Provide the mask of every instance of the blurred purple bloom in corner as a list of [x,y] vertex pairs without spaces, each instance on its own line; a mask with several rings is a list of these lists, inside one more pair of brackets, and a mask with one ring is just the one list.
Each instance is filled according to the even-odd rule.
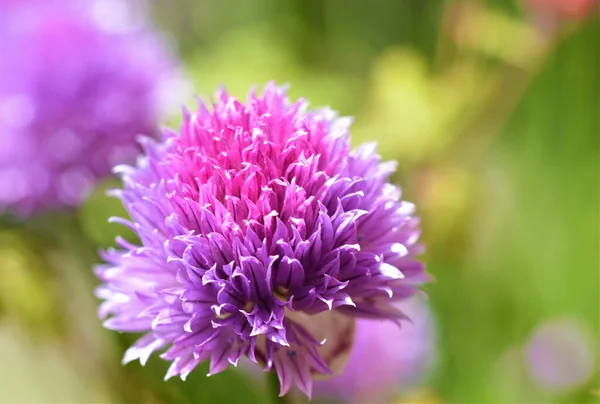
[[420,383],[435,362],[435,331],[429,307],[420,298],[396,304],[411,318],[412,322],[404,322],[401,328],[388,321],[362,319],[357,322],[355,344],[344,370],[333,378],[315,383],[315,396],[326,400],[335,399],[353,403],[362,402],[388,402],[396,394],[414,387]]
[[546,391],[557,393],[561,393],[581,387],[592,378],[597,367],[597,342],[593,338],[590,332],[584,324],[572,318],[557,318],[542,324],[535,330],[527,345],[525,352],[528,371],[532,381],[539,388]]
[[113,165],[132,161],[138,152],[136,141],[137,135],[154,133],[159,117],[159,100],[169,81],[174,82],[177,76],[174,61],[161,37],[148,27],[141,18],[136,19],[130,6],[136,3],[113,0],[50,2],[49,1],[0,2],[0,132],[0,213],[7,210],[24,217],[39,210],[75,206],[84,199],[97,180],[110,174]]
[[271,82],[260,97],[251,93],[245,105],[221,90],[210,109],[201,102],[196,113],[186,112],[180,133],[165,131],[158,143],[148,139],[144,142],[145,155],[136,167],[120,166],[125,189],[114,192],[127,207],[133,221],[114,219],[132,228],[140,236],[141,247],[118,238],[119,250],[110,250],[103,255],[108,264],[98,267],[97,274],[104,284],[97,289],[97,296],[104,300],[99,311],[108,329],[146,333],[125,354],[124,363],[138,358],[143,365],[154,351],[167,349],[160,357],[173,362],[165,378],[177,375],[184,379],[201,361],[210,360],[210,375],[220,372],[244,356],[279,374],[282,396],[294,385],[310,397],[313,373],[330,374],[341,369],[352,346],[356,317],[387,319],[395,323],[407,318],[394,304],[414,295],[429,277],[414,256],[419,253],[419,221],[414,215],[414,204],[402,201],[400,189],[388,182],[396,164],[381,162],[372,143],[350,151],[349,119],[339,118],[330,109],[307,110],[305,101],[290,103],[284,91]]

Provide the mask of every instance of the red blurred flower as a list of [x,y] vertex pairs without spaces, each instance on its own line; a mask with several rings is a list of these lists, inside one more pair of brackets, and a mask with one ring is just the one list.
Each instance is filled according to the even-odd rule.
[[579,21],[584,19],[595,11],[598,12],[598,0],[524,0],[525,6],[532,12],[538,15],[545,16],[551,16],[559,20],[564,20]]

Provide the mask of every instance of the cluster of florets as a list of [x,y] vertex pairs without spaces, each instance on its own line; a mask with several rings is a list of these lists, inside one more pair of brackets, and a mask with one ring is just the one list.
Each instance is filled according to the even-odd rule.
[[422,264],[413,258],[418,253],[419,221],[414,215],[414,205],[401,200],[401,190],[388,182],[396,164],[381,162],[372,143],[351,151],[348,119],[338,117],[329,109],[307,111],[305,101],[290,103],[283,90],[270,83],[261,96],[250,95],[245,105],[221,90],[211,108],[202,103],[195,113],[186,112],[180,132],[165,131],[159,141],[144,140],[144,155],[135,167],[119,167],[125,188],[117,191],[133,220],[114,219],[131,227],[139,235],[141,246],[118,239],[119,249],[105,252],[106,264],[96,270],[103,283],[96,292],[103,301],[100,312],[106,327],[123,332],[144,332],[144,336],[126,352],[125,361],[139,359],[143,364],[154,351],[167,349],[161,356],[172,363],[167,375],[186,377],[201,361],[210,360],[210,374],[218,373],[245,356],[279,375],[282,395],[294,384],[310,396],[313,373],[330,374],[338,358],[351,348],[355,317],[400,320],[406,317],[394,304],[417,293],[419,284],[427,280]]
[[167,83],[176,77],[174,63],[161,37],[143,24],[117,23],[125,16],[100,14],[101,1],[68,1],[52,2],[33,0],[3,4],[0,22],[0,132],[0,212],[8,210],[22,216],[44,209],[71,207],[81,203],[97,180],[110,174],[113,165],[133,161],[139,150],[136,140],[137,135],[154,133],[159,118],[159,96]]

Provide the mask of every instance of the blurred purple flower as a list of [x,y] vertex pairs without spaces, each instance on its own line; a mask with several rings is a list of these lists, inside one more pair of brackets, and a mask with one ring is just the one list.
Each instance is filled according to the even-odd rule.
[[1,2],[0,36],[0,130],[0,212],[9,210],[23,217],[41,209],[75,206],[82,201],[97,180],[108,175],[115,164],[131,161],[139,151],[135,139],[140,134],[152,134],[159,118],[159,94],[176,76],[173,60],[161,38],[141,21],[127,17],[127,3],[118,1],[51,1]]
[[290,104],[283,90],[270,83],[260,98],[252,92],[245,106],[222,90],[210,110],[201,102],[197,113],[186,112],[180,134],[166,130],[158,143],[148,139],[144,142],[145,154],[136,167],[120,167],[125,189],[116,192],[134,220],[114,219],[131,227],[140,236],[142,247],[117,239],[121,249],[106,252],[103,257],[109,264],[97,268],[97,274],[104,283],[96,292],[103,301],[99,311],[107,328],[125,332],[147,333],[125,353],[124,363],[138,358],[143,365],[154,351],[169,348],[160,357],[173,362],[165,378],[177,375],[184,379],[198,363],[210,359],[210,375],[220,372],[244,356],[279,374],[282,396],[295,384],[307,395],[311,394],[313,373],[331,374],[341,363],[352,346],[355,316],[400,321],[406,317],[393,303],[413,296],[427,279],[422,264],[412,258],[418,253],[419,221],[414,215],[414,205],[400,200],[400,190],[387,181],[395,169],[395,163],[381,163],[372,143],[350,151],[349,119],[339,118],[329,109],[307,111],[303,100]]
[[536,329],[526,348],[526,355],[528,370],[533,382],[541,389],[551,392],[563,392],[580,387],[590,380],[596,370],[597,341],[592,338],[589,331],[584,325],[573,319],[566,318],[553,320],[543,324]]
[[567,20],[580,21],[596,12],[597,15],[599,3],[598,0],[522,0],[528,9],[542,18],[551,18],[559,20]]
[[413,321],[403,323],[401,328],[390,322],[386,321],[362,319],[357,322],[356,329],[355,344],[344,370],[333,378],[315,383],[315,396],[326,400],[335,399],[351,402],[388,402],[394,394],[418,384],[431,367],[435,358],[434,353],[435,334],[430,311],[427,305],[420,299],[414,299],[408,302],[397,304]]
[[356,329],[355,344],[344,370],[338,375],[328,380],[315,382],[315,395],[324,398],[337,398],[349,402],[383,402],[400,389],[413,386],[420,381],[432,364],[434,357],[434,329],[429,309],[419,298],[396,305],[411,318],[412,322],[404,322],[401,328],[391,322],[378,320],[362,319],[357,322]]

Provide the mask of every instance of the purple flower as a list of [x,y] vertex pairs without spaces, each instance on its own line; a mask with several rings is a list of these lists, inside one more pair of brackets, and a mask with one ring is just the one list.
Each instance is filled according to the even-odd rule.
[[429,307],[417,298],[408,302],[402,302],[396,306],[404,310],[411,318],[412,322],[403,323],[401,329],[389,321],[362,319],[357,322],[354,348],[343,371],[331,379],[315,382],[315,395],[320,398],[329,399],[340,399],[346,402],[386,402],[400,390],[409,388],[420,382],[434,362],[434,334],[433,323]]
[[53,2],[31,1],[1,3],[0,39],[0,123],[0,212],[7,210],[25,216],[41,209],[70,207],[79,204],[97,180],[110,174],[113,165],[131,161],[139,151],[135,138],[141,133],[152,134],[158,120],[158,95],[168,81],[176,78],[173,61],[161,38],[142,23],[127,19],[125,3],[114,0],[107,5],[107,1],[67,1]]
[[110,250],[103,255],[107,263],[96,270],[103,283],[96,292],[103,301],[99,311],[105,327],[124,332],[145,332],[144,336],[125,353],[124,363],[138,358],[143,365],[154,351],[167,349],[160,357],[173,362],[165,378],[177,375],[185,378],[199,362],[210,360],[210,375],[220,372],[244,356],[279,374],[282,396],[295,384],[306,394],[311,395],[313,374],[330,374],[340,366],[352,346],[355,317],[382,319],[398,322],[406,317],[394,304],[413,295],[428,277],[414,256],[419,253],[419,221],[414,215],[414,205],[400,200],[400,190],[387,181],[395,169],[395,163],[381,163],[372,143],[350,151],[349,119],[339,118],[329,109],[307,111],[305,101],[290,103],[283,90],[270,83],[260,97],[251,93],[245,106],[222,90],[210,109],[201,102],[198,111],[192,114],[186,111],[180,133],[165,130],[160,141],[144,140],[145,155],[135,167],[119,167],[125,189],[117,191],[133,220],[114,219],[132,228],[140,237],[141,247],[118,238],[119,250]]
[[591,379],[597,367],[597,342],[592,337],[590,332],[584,324],[572,318],[556,318],[542,324],[535,330],[526,347],[525,353],[527,368],[531,379],[537,387],[548,392],[563,393],[580,387]]

